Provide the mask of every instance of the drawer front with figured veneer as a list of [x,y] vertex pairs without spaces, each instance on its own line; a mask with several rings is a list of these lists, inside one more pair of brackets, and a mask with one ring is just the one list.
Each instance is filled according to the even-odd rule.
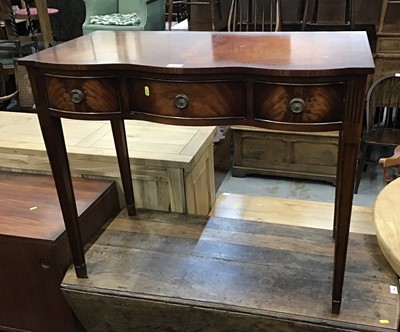
[[245,92],[244,83],[239,81],[191,82],[178,82],[131,78],[128,84],[129,93],[132,97],[130,101],[130,106],[133,111],[143,113],[151,114],[157,116],[172,117],[195,118],[243,118],[243,111],[246,105],[245,100]]
[[344,83],[323,84],[315,85],[285,85],[260,82],[254,83],[254,115],[256,119],[268,120],[276,122],[297,123],[335,123],[343,120],[345,105],[345,97],[346,87]]
[[68,77],[46,76],[45,80],[49,107],[54,110],[77,113],[109,113],[120,112],[119,94],[118,87],[118,81],[113,78],[82,78]]

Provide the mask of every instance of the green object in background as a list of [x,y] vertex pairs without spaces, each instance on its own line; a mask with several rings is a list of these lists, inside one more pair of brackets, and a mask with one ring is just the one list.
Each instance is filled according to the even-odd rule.
[[115,14],[98,15],[94,15],[90,17],[90,24],[111,25],[120,26],[124,26],[139,25],[141,21],[137,13],[124,14],[118,13],[113,13]]

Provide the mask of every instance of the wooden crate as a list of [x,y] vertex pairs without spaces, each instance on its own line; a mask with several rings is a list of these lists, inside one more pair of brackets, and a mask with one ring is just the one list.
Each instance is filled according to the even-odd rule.
[[388,53],[381,53],[376,55],[374,60],[376,68],[375,67],[375,72],[373,76],[373,82],[382,76],[389,74],[396,73],[400,73],[400,54]]
[[323,132],[311,133],[287,132],[268,130],[244,126],[232,126],[233,137],[234,141],[234,159],[232,175],[242,177],[248,174],[254,174],[269,175],[327,181],[335,184],[338,143],[338,132]]
[[[163,125],[141,121],[125,121],[128,145],[131,164],[136,207],[141,208],[194,214],[207,215],[215,201],[215,191],[213,157],[213,140],[216,127],[184,127]],[[108,121],[97,121],[87,122],[63,119],[63,125],[71,169],[74,176],[112,179],[120,182],[120,177],[110,125]],[[0,169],[50,174],[50,169],[36,114],[8,113],[0,113]],[[120,189],[120,200],[122,205],[123,197]]]

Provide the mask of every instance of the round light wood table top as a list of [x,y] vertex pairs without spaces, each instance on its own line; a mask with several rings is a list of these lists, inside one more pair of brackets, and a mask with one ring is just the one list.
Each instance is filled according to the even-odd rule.
[[376,233],[378,242],[385,257],[396,273],[400,276],[400,203],[399,199],[400,195],[400,178],[399,178],[386,185],[378,195],[373,208],[373,218],[376,229]]

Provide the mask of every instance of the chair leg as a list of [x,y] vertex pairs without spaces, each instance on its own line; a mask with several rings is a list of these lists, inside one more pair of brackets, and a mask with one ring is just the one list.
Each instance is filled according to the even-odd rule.
[[354,193],[357,194],[361,180],[362,176],[362,174],[364,171],[364,167],[366,162],[367,156],[367,152],[368,144],[362,143],[361,142],[360,149],[360,155],[358,159],[356,175],[356,180],[354,189]]
[[319,0],[315,0],[314,5],[312,17],[312,23],[316,23],[317,22],[318,10],[319,4]]
[[173,0],[168,0],[168,30],[171,31],[172,27],[172,23],[173,7]]
[[346,0],[345,19],[345,25],[348,25],[348,29],[351,30],[355,29],[354,28],[354,21],[353,17],[354,13],[353,8],[353,1],[351,0]]
[[309,1],[310,0],[305,0],[303,11],[302,23],[301,28],[302,31],[305,31],[306,27],[307,19],[308,15]]
[[277,0],[275,1],[276,11],[276,20],[275,31],[281,31],[282,29],[282,23],[283,25],[282,18],[282,7],[281,0]]

